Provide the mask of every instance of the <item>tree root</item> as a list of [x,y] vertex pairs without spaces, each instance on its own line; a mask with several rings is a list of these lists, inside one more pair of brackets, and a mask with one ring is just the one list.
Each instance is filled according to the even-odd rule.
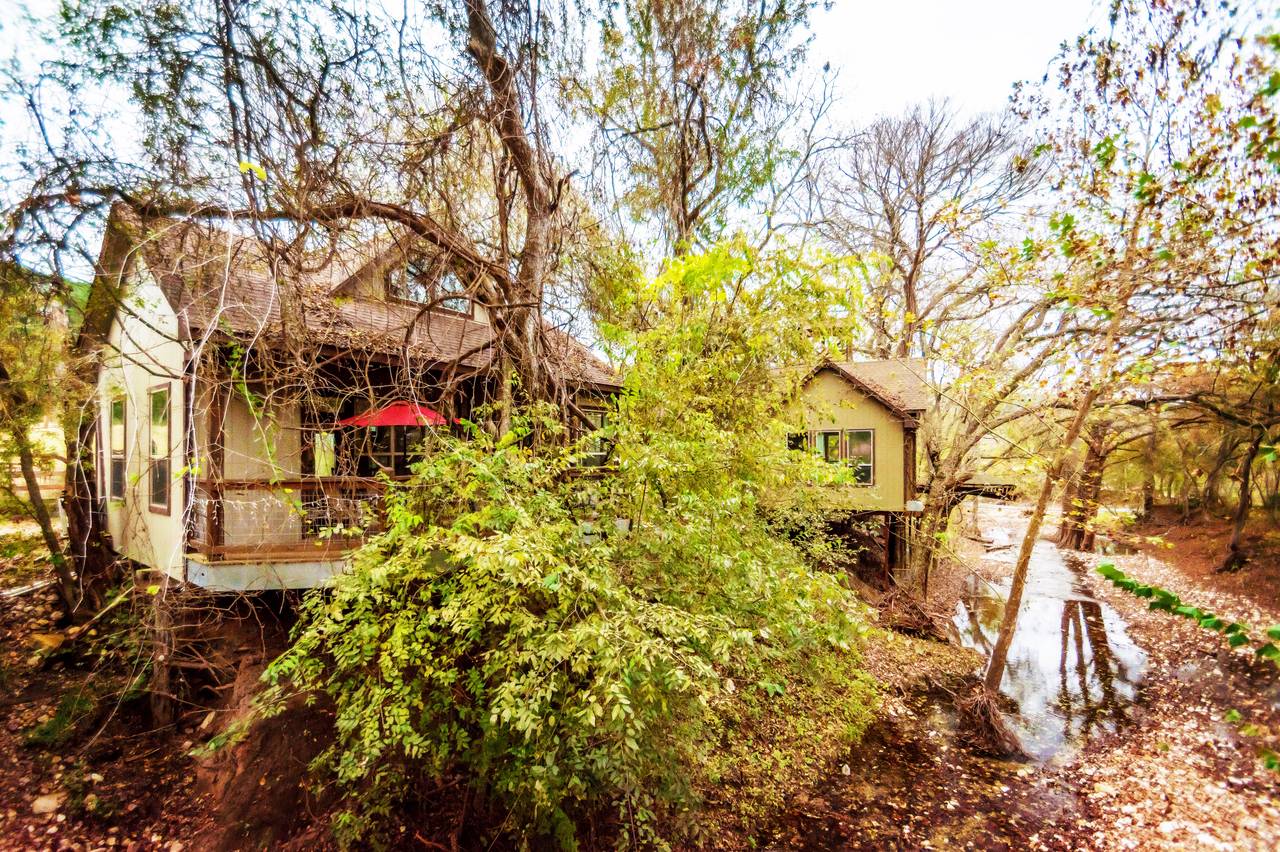
[[1000,697],[978,684],[970,694],[956,697],[956,706],[959,716],[959,739],[974,750],[995,757],[1013,759],[1024,759],[1028,757],[1018,737],[1006,721],[1001,710]]

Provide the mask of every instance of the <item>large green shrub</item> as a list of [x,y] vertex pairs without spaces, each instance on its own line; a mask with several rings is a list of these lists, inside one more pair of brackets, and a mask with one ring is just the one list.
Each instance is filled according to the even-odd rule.
[[[459,770],[512,814],[509,824],[521,835],[552,834],[571,846],[578,817],[604,806],[615,806],[624,839],[657,839],[660,815],[690,802],[692,769],[708,755],[708,737],[724,736],[716,716],[748,689],[752,706],[787,693],[788,683],[836,683],[854,703],[870,698],[857,678],[805,675],[829,667],[833,653],[852,665],[861,624],[859,605],[834,576],[814,570],[791,538],[777,534],[761,504],[830,471],[785,448],[781,361],[810,354],[822,280],[810,266],[766,264],[737,248],[674,264],[647,292],[662,303],[661,321],[641,333],[614,335],[632,368],[613,428],[617,471],[597,480],[571,472],[580,448],[554,440],[555,424],[519,419],[522,426],[499,440],[441,438],[416,467],[411,482],[388,489],[385,528],[355,554],[353,570],[328,591],[306,599],[294,646],[271,666],[266,706],[281,706],[285,692],[326,693],[336,709],[336,739],[318,761],[348,795],[338,826],[342,838],[365,836],[421,779]],[[755,281],[726,303],[726,281]],[[523,440],[536,424],[537,444]]]

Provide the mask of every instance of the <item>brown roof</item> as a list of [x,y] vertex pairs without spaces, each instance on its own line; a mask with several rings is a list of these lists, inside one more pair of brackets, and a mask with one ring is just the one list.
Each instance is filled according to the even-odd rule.
[[932,392],[926,381],[926,361],[922,359],[887,359],[882,360],[826,362],[823,366],[834,368],[864,387],[891,407],[904,412],[919,412],[927,410],[932,405]]
[[[485,367],[491,361],[491,326],[457,314],[428,311],[407,303],[333,294],[334,289],[387,247],[356,246],[342,254],[303,258],[297,263],[285,264],[269,255],[256,239],[235,235],[204,223],[165,218],[142,221],[125,208],[112,214],[132,218],[138,249],[171,306],[192,332],[217,331],[269,341],[281,333],[281,289],[288,282],[302,305],[304,325],[309,344],[392,354],[407,354],[444,363],[458,362],[469,367]],[[621,385],[616,374],[579,341],[557,329],[548,327],[549,353],[571,381],[613,387]]]

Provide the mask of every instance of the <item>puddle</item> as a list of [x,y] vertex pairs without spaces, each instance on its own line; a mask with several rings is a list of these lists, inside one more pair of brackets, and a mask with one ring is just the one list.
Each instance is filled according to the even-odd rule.
[[[1113,731],[1128,720],[1146,666],[1147,654],[1128,637],[1123,620],[1115,610],[1093,597],[1083,579],[1091,564],[1041,539],[1034,548],[1019,617],[1000,691],[1017,702],[1020,711],[1010,719],[1028,754],[1044,762],[1070,751],[1097,735]],[[953,619],[963,644],[988,656],[995,641],[1009,586],[1008,581],[991,584],[971,575]],[[990,542],[987,560],[1014,563],[1020,539],[1011,538],[1006,522],[983,530]],[[998,515],[985,521],[1013,522],[1015,518]],[[1011,508],[1000,508],[999,513],[1013,513]]]
[[1098,535],[1095,540],[1094,553],[1106,555],[1130,555],[1138,552],[1137,548],[1126,542],[1114,539],[1108,536]]

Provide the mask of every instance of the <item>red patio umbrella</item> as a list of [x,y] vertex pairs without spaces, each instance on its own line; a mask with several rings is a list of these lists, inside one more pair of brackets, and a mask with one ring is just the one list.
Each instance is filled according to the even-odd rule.
[[432,409],[417,403],[400,401],[337,421],[339,426],[441,426],[447,423],[446,418]]

